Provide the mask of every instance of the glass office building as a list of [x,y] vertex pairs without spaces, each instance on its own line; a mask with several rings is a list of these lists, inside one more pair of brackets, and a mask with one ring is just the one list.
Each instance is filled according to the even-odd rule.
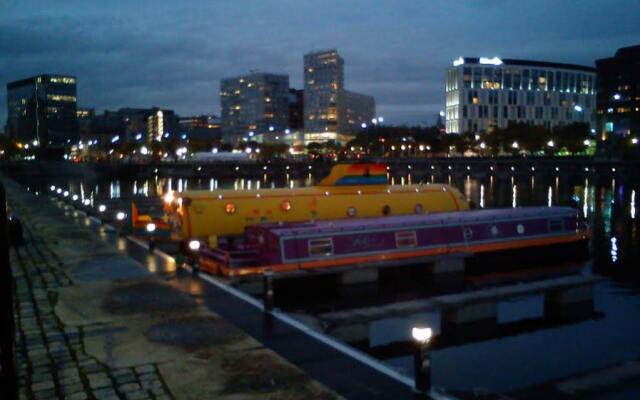
[[76,78],[72,76],[54,75],[41,75],[13,82],[7,84],[7,98],[8,110],[7,133],[20,142],[27,143],[38,141],[40,146],[57,145],[76,142],[78,138],[77,104],[76,89]]
[[640,136],[640,45],[622,48],[617,51],[614,57],[602,59],[596,61],[598,83],[597,100],[598,128],[603,135],[614,134],[625,136],[629,135]]
[[266,135],[286,135],[289,128],[289,75],[284,75],[265,73],[251,73],[251,74],[230,78],[222,79],[220,84],[221,118],[223,141],[233,143],[245,139],[249,140],[261,139]]
[[596,76],[594,68],[579,65],[534,61],[491,58],[460,58],[454,61],[452,67],[447,70],[445,84],[446,96],[445,121],[447,133],[481,133],[490,131],[495,128],[505,128],[510,123],[520,122],[543,126],[547,129],[577,122],[584,122],[595,128],[595,111]]

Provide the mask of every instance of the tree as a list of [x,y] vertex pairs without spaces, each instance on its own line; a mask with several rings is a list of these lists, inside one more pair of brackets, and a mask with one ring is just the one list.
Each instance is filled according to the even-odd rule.
[[14,140],[13,140],[6,134],[0,134],[0,158],[4,157],[8,159],[14,156],[18,153],[18,148]]
[[559,127],[554,130],[554,136],[559,147],[564,148],[571,153],[579,153],[584,151],[585,149],[584,141],[590,137],[590,132],[589,125],[585,123],[577,122],[565,126]]

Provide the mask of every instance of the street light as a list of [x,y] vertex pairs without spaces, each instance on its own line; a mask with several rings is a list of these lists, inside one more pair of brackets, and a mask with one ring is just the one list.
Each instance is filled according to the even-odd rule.
[[512,144],[512,148],[517,149],[519,148],[519,145],[517,141],[514,141]]
[[550,147],[554,147],[555,144],[553,140],[549,140],[547,143],[548,146]]
[[638,144],[639,141],[638,138],[635,137],[631,139],[632,144]]
[[411,333],[415,343],[414,360],[414,367],[415,389],[418,392],[424,393],[430,390],[431,386],[431,362],[429,348],[428,346],[433,334],[432,329],[428,327],[413,327]]
[[116,214],[116,219],[119,221],[121,221],[125,219],[126,218],[126,214],[122,211],[118,211]]
[[585,139],[583,142],[583,143],[585,146],[589,146],[591,145],[591,141],[589,139]]

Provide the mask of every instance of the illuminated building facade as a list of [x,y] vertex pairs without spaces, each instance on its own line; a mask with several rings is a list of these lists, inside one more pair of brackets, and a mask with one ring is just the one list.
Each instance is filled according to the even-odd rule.
[[304,119],[305,141],[309,142],[314,141],[320,142],[328,140],[339,140],[338,135],[345,130],[339,115],[339,106],[343,94],[344,82],[344,60],[338,54],[336,49],[311,53],[304,55]]
[[621,135],[640,135],[640,45],[622,48],[617,51],[614,57],[596,60],[597,76],[597,100],[598,128],[605,136],[610,133]]
[[505,128],[511,123],[524,123],[543,126],[548,129],[577,122],[588,123],[591,128],[595,128],[595,108],[596,76],[594,68],[578,65],[546,62],[480,57],[482,58],[460,58],[454,61],[452,66],[447,71],[445,85],[446,95],[445,124],[447,133],[479,133],[488,132],[496,128]]
[[289,79],[288,75],[265,73],[251,73],[246,75],[222,79],[220,83],[221,118],[223,141],[232,143],[236,143],[242,140],[255,140],[259,137],[282,135],[289,129]]
[[335,48],[327,51],[314,52],[304,55],[304,143],[317,142],[324,142],[330,140],[336,140],[340,142],[347,142],[357,131],[363,122],[370,122],[375,112],[375,101],[372,97],[345,90],[344,85],[344,61]]
[[37,141],[40,146],[58,145],[77,141],[78,135],[76,84],[76,78],[72,76],[54,75],[45,74],[13,82],[7,84],[7,99],[8,109],[7,132],[11,137],[21,142],[32,142]]

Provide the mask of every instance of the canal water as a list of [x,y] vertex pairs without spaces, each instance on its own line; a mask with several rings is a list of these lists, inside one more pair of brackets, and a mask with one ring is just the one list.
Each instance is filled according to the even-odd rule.
[[[501,301],[498,305],[498,322],[517,327],[496,337],[456,342],[432,351],[433,382],[435,386],[455,390],[486,389],[490,391],[510,391],[640,358],[640,272],[639,219],[636,203],[640,190],[640,183],[617,175],[565,174],[560,171],[555,174],[447,175],[419,175],[389,176],[389,182],[395,184],[422,183],[450,183],[479,208],[565,205],[575,207],[587,219],[592,231],[590,242],[591,260],[575,267],[582,274],[594,273],[604,276],[605,280],[595,285],[595,311],[588,317],[561,324],[548,324],[539,321],[543,314],[543,299],[540,294]],[[315,178],[311,175],[298,179],[266,175],[261,179],[233,179],[219,180],[214,177],[195,179],[187,179],[155,177],[147,180],[119,180],[95,182],[64,180],[41,182],[23,182],[33,191],[44,191],[51,185],[67,188],[70,192],[95,203],[106,198],[128,197],[134,194],[151,196],[160,195],[167,190],[234,188],[238,190],[257,188],[298,187],[313,184]],[[365,294],[319,289],[322,294],[305,296],[289,296],[281,307],[294,314],[312,316],[325,312],[418,297],[427,297],[440,291],[435,283],[427,287],[397,283]],[[393,348],[393,344],[409,341],[411,326],[429,324],[438,333],[440,329],[437,311],[403,317],[378,319],[370,324],[367,343],[362,349],[380,357],[383,362],[410,376],[413,372],[411,354],[400,350],[377,354],[375,348]],[[472,282],[467,281],[456,290],[466,290],[483,285],[483,276],[474,276]],[[551,252],[542,256],[551,264],[561,255]],[[519,264],[516,260],[512,270],[518,270]]]

